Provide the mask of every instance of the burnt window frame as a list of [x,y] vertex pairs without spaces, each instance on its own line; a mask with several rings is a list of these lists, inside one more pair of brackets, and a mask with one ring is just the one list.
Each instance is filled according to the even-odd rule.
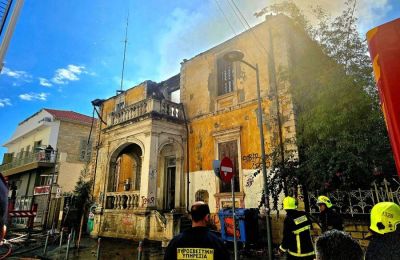
[[228,94],[234,92],[235,88],[235,68],[234,63],[230,61],[227,61],[221,56],[217,58],[217,95],[220,96]]
[[[241,163],[240,157],[241,159],[241,126],[223,130],[215,132],[212,134],[214,138],[214,149],[215,159],[221,160],[224,158],[219,158],[222,156],[219,149],[219,144],[233,141],[237,143],[236,147],[237,151],[236,162],[233,162],[235,169],[236,167],[238,181],[235,184],[235,193],[239,193],[243,192],[243,175]],[[221,190],[221,180],[216,177],[216,189],[217,193],[231,193],[231,185],[229,182],[229,191],[225,191]]]
[[[234,185],[235,190],[233,191],[238,192],[240,192],[240,184],[239,159],[239,149],[237,140],[228,140],[230,141],[218,142],[218,157],[221,162],[224,157],[227,157],[232,160],[234,173],[235,187]],[[219,180],[219,192],[222,193],[230,193],[232,192],[231,187],[231,183],[227,183],[222,181],[223,180]],[[235,151],[232,150],[226,151],[227,147],[229,149],[232,144],[235,148]]]

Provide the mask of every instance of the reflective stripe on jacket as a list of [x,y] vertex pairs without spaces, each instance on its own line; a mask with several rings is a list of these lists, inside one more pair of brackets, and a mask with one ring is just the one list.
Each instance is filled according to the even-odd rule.
[[311,222],[303,211],[291,210],[287,210],[287,215],[284,221],[283,239],[279,249],[293,256],[300,257],[305,257],[314,255],[314,249],[310,231],[311,229]]

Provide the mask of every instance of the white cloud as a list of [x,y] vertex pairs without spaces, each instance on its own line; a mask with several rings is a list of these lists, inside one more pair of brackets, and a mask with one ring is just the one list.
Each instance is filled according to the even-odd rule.
[[12,105],[11,102],[9,98],[3,98],[5,99],[0,99],[0,108],[3,107],[7,106],[11,106]]
[[[392,8],[388,0],[359,0],[356,4],[356,10],[355,14],[358,19],[358,23],[359,31],[361,35],[365,35],[366,31],[378,25],[382,18],[386,16],[387,14]],[[325,10],[334,17],[339,16],[345,7],[345,0],[338,0],[334,1],[330,0],[295,0],[294,2],[299,6],[309,19],[313,20],[311,13],[311,7],[319,6]],[[286,0],[276,0],[272,2],[281,2]]]
[[12,78],[27,82],[31,82],[32,76],[28,73],[24,71],[20,70],[12,70],[7,67],[3,67],[3,68],[0,74],[2,74]]
[[[178,72],[179,74],[180,66],[180,62],[184,59],[189,59],[202,52],[209,49],[238,34],[247,29],[239,19],[239,15],[234,13],[232,4],[228,1],[203,1],[197,6],[196,10],[177,8],[171,13],[165,23],[165,29],[159,35],[157,41],[160,60],[158,63],[158,78],[152,78],[157,81],[164,80]],[[358,21],[359,31],[361,35],[365,35],[365,32],[377,25],[382,17],[386,15],[392,8],[389,3],[389,0],[358,0],[356,8],[356,15],[359,19]],[[311,12],[312,8],[319,6],[324,9],[333,17],[339,16],[345,7],[345,0],[293,0],[311,21],[315,19]],[[237,0],[236,3],[248,23],[252,26],[263,21],[265,17],[255,18],[254,13],[259,11],[269,4],[286,1],[287,0],[263,1],[259,1]],[[216,4],[218,2],[224,13],[222,13]]]
[[52,85],[49,80],[48,80],[45,78],[39,78],[40,85],[47,87],[53,86]]
[[70,64],[66,67],[68,68],[61,68],[56,70],[54,76],[51,80],[53,83],[58,84],[68,84],[69,81],[75,81],[80,80],[79,75],[88,73],[86,70],[85,66],[79,66]]
[[380,23],[382,18],[383,18],[391,11],[392,7],[387,0],[362,0],[358,5],[358,17],[360,17],[359,22],[359,27],[361,32],[365,35],[365,32],[379,25],[378,23]]
[[49,94],[47,93],[43,93],[44,92],[40,93],[29,93],[21,94],[20,93],[19,98],[26,101],[32,101],[37,100],[46,101]]
[[[192,10],[177,8],[171,13],[165,24],[165,30],[159,36],[157,40],[160,59],[158,66],[159,78],[153,80],[163,80],[179,72],[180,66],[180,62],[184,59],[189,59],[202,52],[213,47],[234,36],[234,33],[238,34],[245,30],[243,26],[233,12],[230,5],[223,1],[218,0],[219,3],[229,23],[226,20],[214,1],[201,1],[196,10]],[[262,21],[262,19],[258,19],[252,14],[266,6],[265,1],[255,1],[241,0],[236,3],[250,25],[254,25]]]

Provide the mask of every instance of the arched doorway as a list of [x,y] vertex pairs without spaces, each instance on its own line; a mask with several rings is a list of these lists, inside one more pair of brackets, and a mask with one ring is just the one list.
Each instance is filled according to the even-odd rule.
[[142,165],[142,151],[140,147],[136,144],[129,144],[122,149],[116,154],[111,162],[110,167],[110,171],[108,185],[108,192],[136,191],[140,190],[140,186]]

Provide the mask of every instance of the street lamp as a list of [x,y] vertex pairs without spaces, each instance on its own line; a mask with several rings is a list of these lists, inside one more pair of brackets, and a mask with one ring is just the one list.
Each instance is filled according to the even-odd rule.
[[[242,52],[238,50],[227,52],[227,53],[223,55],[223,59],[229,62],[234,62],[238,61],[245,64],[254,70],[255,70],[256,74],[257,86],[256,84],[257,90],[258,112],[257,118],[258,116],[258,124],[260,136],[262,167],[263,180],[264,192],[264,203],[267,210],[269,208],[268,201],[268,184],[266,168],[266,162],[265,149],[263,129],[262,116],[262,111],[260,91],[259,74],[258,64],[253,65],[244,60],[243,61],[244,55]],[[269,259],[272,259],[272,243],[270,235],[271,233],[271,228],[269,216],[269,211],[267,211],[266,218],[267,233],[268,253]]]

